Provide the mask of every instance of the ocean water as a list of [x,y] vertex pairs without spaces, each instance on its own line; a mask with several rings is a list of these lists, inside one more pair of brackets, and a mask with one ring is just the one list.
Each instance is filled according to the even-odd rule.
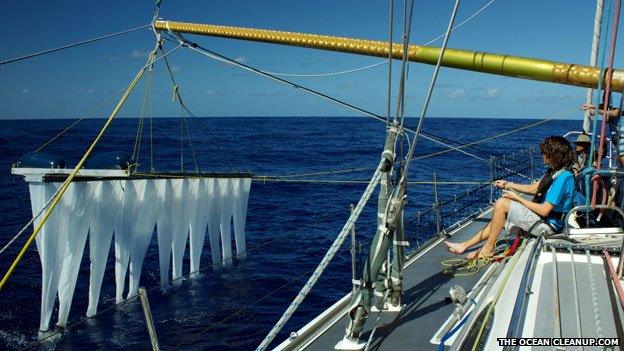
[[[199,277],[185,280],[181,286],[163,295],[158,288],[158,249],[154,235],[143,266],[142,285],[149,289],[149,298],[161,349],[216,350],[253,350],[276,322],[320,261],[349,216],[349,205],[358,201],[366,185],[356,182],[349,184],[303,182],[283,183],[253,181],[250,193],[246,228],[248,259],[236,262],[231,268],[215,272],[210,266],[209,244],[204,247],[202,262],[204,268]],[[249,171],[257,175],[283,175],[359,169],[355,171],[302,176],[297,179],[336,180],[369,180],[378,162],[385,135],[385,124],[365,118],[203,118],[199,120],[159,119],[145,120],[139,151],[140,169],[147,172],[152,165],[157,171],[195,171],[216,172]],[[96,318],[83,320],[87,304],[89,257],[84,254],[66,334],[57,340],[34,346],[38,349],[74,350],[79,349],[150,349],[150,343],[140,305],[137,301],[114,307],[114,257],[111,249]],[[33,151],[73,122],[68,120],[0,120],[0,242],[3,246],[30,218],[31,212],[27,185],[21,177],[10,175],[11,165],[27,152]],[[475,158],[454,151],[416,160],[410,171],[410,180],[430,181],[436,172],[440,181],[486,181],[489,175],[487,159],[491,154],[500,155],[537,145],[544,137],[581,129],[581,121],[556,120],[466,148]],[[41,268],[34,244],[0,293],[0,349],[19,349],[33,346],[39,321]],[[350,255],[346,242],[317,285],[276,339],[275,346],[350,290]],[[537,120],[483,119],[438,119],[425,120],[424,131],[445,139],[454,145],[476,141],[530,124]],[[71,166],[75,164],[104,122],[98,118],[82,122],[42,150],[62,157]],[[139,120],[118,119],[94,152],[119,151],[132,152]],[[409,189],[406,219],[413,217],[416,212],[430,208],[433,198],[432,185],[417,184]],[[373,233],[376,201],[374,196],[356,226],[358,240],[365,248]],[[24,236],[0,257],[0,267],[3,274],[25,241]],[[445,149],[422,138],[417,141],[416,156],[424,156]],[[461,192],[473,185],[441,185],[440,190],[442,198]],[[407,226],[408,240],[415,230]],[[188,272],[188,262],[185,258],[184,273]],[[415,125],[416,119],[408,119],[408,124]],[[359,254],[360,266],[365,257]]]

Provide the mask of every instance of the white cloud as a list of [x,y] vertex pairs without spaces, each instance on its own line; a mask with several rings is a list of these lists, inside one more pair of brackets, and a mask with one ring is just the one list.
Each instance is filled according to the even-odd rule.
[[27,88],[23,88],[21,91],[22,94],[29,94],[30,92],[31,91]]
[[243,56],[239,56],[234,59],[234,60],[240,63],[246,63],[248,61],[247,57]]
[[93,88],[81,89],[83,88],[79,89],[78,88],[78,93],[81,94],[85,94],[89,95],[94,93],[95,90]]
[[128,55],[132,58],[146,58],[148,54],[147,52],[135,49]]
[[456,89],[449,93],[441,93],[441,96],[445,97],[452,100],[469,100],[473,101],[492,100],[497,100],[501,98],[501,89],[495,88],[473,87],[475,88],[464,88]]
[[490,88],[492,89],[487,89],[487,96],[491,98],[497,96],[499,94],[500,90],[495,88]]
[[182,66],[179,66],[173,63],[171,63],[171,67],[172,71],[177,73],[178,72],[182,70]]
[[451,99],[460,99],[466,97],[467,93],[466,93],[465,89],[459,89],[450,93],[448,96]]
[[204,94],[211,96],[211,95],[215,95],[216,92],[214,90],[210,89]]

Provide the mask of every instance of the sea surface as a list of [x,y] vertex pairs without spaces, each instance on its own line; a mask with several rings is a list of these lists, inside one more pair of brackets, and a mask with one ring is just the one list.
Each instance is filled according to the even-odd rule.
[[[140,170],[203,172],[249,171],[257,175],[277,176],[317,173],[288,179],[355,181],[351,183],[292,182],[253,181],[250,193],[246,229],[248,256],[244,261],[236,260],[231,268],[215,271],[210,266],[210,246],[205,244],[202,259],[203,269],[199,277],[185,279],[181,286],[164,295],[158,288],[158,252],[156,235],[152,239],[144,264],[141,284],[149,290],[149,298],[161,349],[216,350],[252,350],[258,345],[282,314],[320,261],[349,216],[349,206],[358,201],[366,185],[378,162],[385,137],[385,124],[365,117],[335,118],[240,118],[163,119],[144,120],[139,155]],[[88,254],[84,255],[68,323],[70,327],[61,338],[34,347],[45,350],[105,349],[110,350],[135,349],[148,350],[151,346],[140,305],[136,300],[114,307],[114,256],[111,248],[100,300],[99,313],[95,318],[83,320],[87,305],[89,264]],[[537,145],[544,137],[581,129],[581,121],[554,120],[464,149],[470,156],[454,151],[417,159],[408,173],[411,181],[431,181],[435,172],[439,181],[459,181],[467,183],[439,186],[440,197],[446,198],[488,180],[489,175],[488,156],[506,154]],[[8,242],[30,218],[31,212],[27,185],[21,177],[10,174],[11,165],[24,154],[35,150],[74,121],[50,119],[46,120],[0,120],[0,244]],[[0,349],[19,349],[32,346],[38,330],[41,286],[41,267],[34,244],[0,293]],[[316,286],[276,339],[274,346],[351,290],[351,261],[347,240]],[[455,145],[476,141],[539,122],[535,120],[505,119],[435,119],[426,119],[423,130]],[[90,119],[81,122],[41,150],[63,157],[69,166],[74,166],[105,121],[101,119]],[[118,151],[133,152],[139,119],[120,119],[115,121],[94,152]],[[431,207],[434,198],[431,184],[416,184],[409,187],[406,220]],[[357,239],[365,249],[374,231],[376,200],[374,196],[356,225]],[[25,235],[0,256],[2,275],[25,241]],[[420,137],[417,141],[415,156],[424,156],[446,149]],[[416,229],[407,225],[408,241]],[[416,119],[408,119],[407,125],[416,125]],[[359,253],[359,270],[365,257]],[[409,147],[406,140],[403,144],[404,155]],[[188,273],[188,258],[183,273]]]

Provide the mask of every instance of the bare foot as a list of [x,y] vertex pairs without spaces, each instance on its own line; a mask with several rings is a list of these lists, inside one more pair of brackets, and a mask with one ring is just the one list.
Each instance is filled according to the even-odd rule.
[[444,241],[444,245],[445,244],[448,251],[457,254],[461,254],[468,248],[462,243],[455,243],[447,241]]
[[467,255],[467,259],[470,260],[485,258],[490,258],[494,255],[492,251],[485,250],[482,248],[479,249],[474,251]]

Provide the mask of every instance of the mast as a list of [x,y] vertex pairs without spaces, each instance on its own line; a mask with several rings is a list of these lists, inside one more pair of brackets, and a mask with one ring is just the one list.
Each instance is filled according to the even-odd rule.
[[[446,49],[440,66],[459,69],[532,80],[550,82],[590,88],[596,88],[599,82],[600,69],[584,65],[557,62],[540,59],[457,49]],[[235,39],[311,48],[386,58],[402,59],[403,53],[402,44],[393,43],[390,55],[388,42],[292,32],[225,26],[157,20],[154,24],[154,29],[159,30]],[[409,45],[407,57],[409,61],[435,65],[441,49],[436,47]],[[624,91],[624,71],[615,69],[613,73],[611,84],[611,90],[620,92]],[[607,84],[603,75],[603,85]]]
[[[602,16],[604,4],[604,0],[597,0],[594,27],[590,60],[590,65],[596,68],[597,64],[598,50],[600,42],[600,36],[602,24]],[[583,130],[588,134],[590,127],[590,110],[586,110],[584,115]],[[591,104],[593,97],[593,87],[587,88],[586,99],[586,103]]]

